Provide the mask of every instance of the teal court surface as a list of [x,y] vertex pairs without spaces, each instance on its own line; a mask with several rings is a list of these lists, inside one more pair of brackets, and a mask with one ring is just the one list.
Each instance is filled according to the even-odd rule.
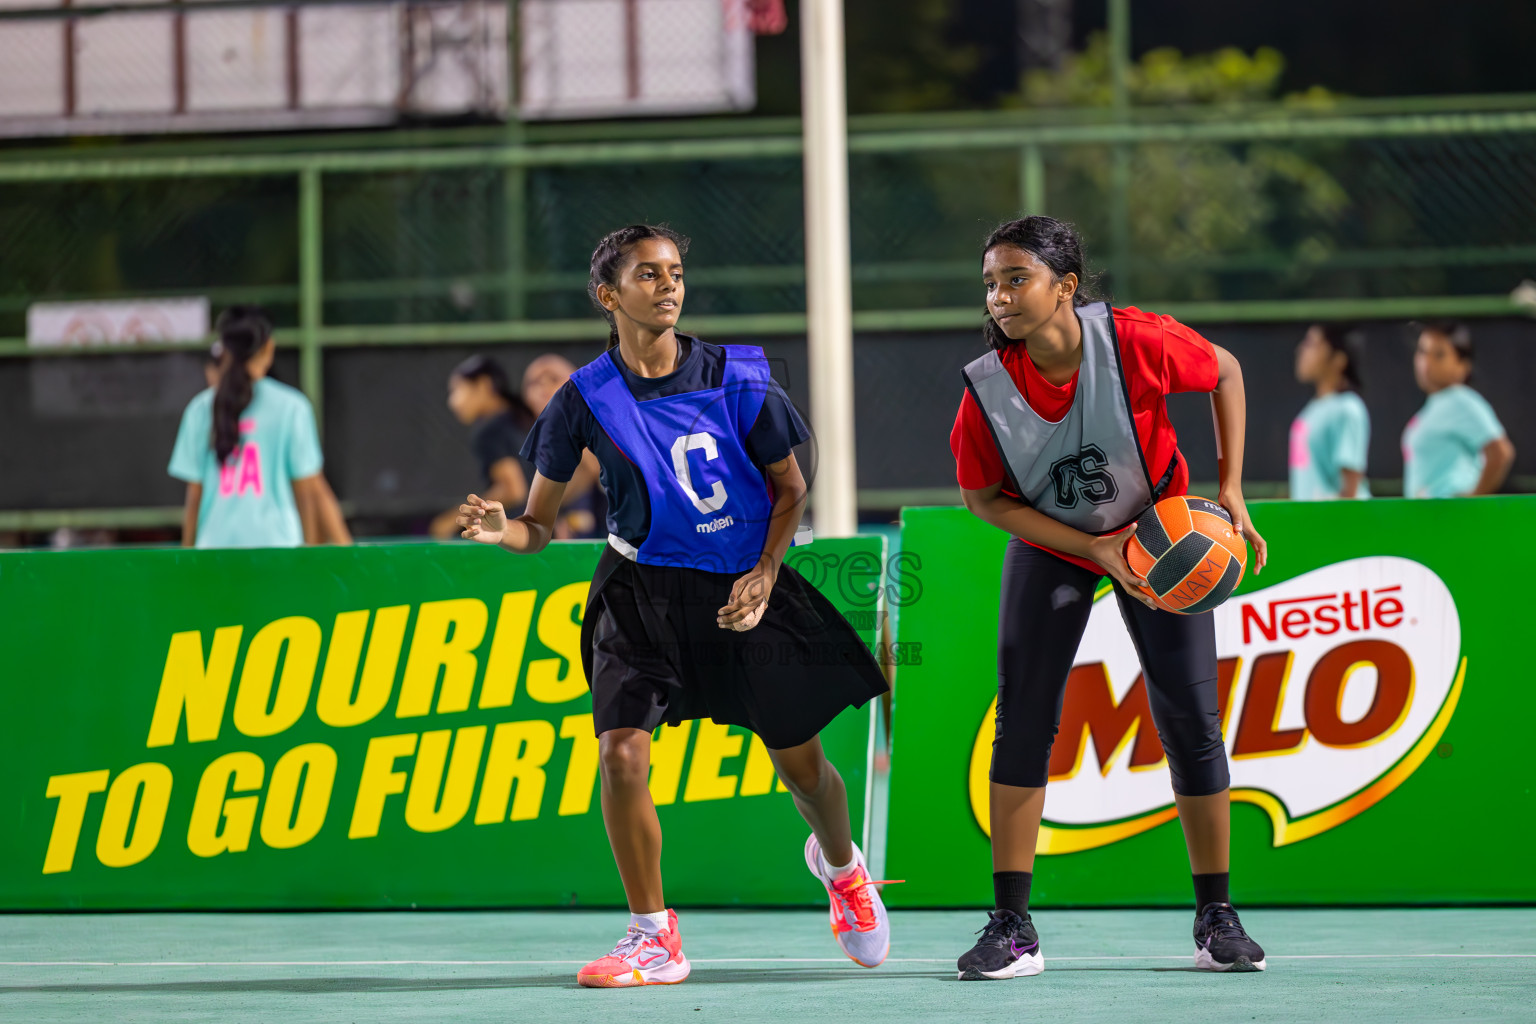
[[953,963],[986,918],[978,911],[896,911],[890,961],[871,971],[843,959],[817,911],[683,911],[679,928],[695,971],[683,985],[618,991],[580,990],[573,981],[577,966],[609,950],[628,920],[615,911],[5,915],[0,925],[0,1022],[259,1021],[425,1022],[430,1021],[868,1021],[884,1024],[924,1021],[1313,1021],[1536,1020],[1536,909],[1247,910],[1244,924],[1267,949],[1269,970],[1263,974],[1213,975],[1192,970],[1191,911],[1036,911],[1047,965],[1041,977],[986,983],[956,981]]

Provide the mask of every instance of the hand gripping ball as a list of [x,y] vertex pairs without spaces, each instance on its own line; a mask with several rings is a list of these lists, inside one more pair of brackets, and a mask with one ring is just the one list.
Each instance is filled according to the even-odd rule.
[[1136,531],[1126,543],[1124,555],[1131,569],[1152,586],[1139,589],[1164,610],[1184,614],[1198,614],[1215,608],[1228,598],[1243,577],[1247,559],[1247,543],[1234,529],[1229,513],[1216,502],[1193,496],[1175,496],[1159,501],[1138,518]]

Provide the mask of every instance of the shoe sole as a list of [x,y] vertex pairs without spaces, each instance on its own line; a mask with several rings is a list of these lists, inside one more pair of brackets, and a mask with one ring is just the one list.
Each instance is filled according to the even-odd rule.
[[[830,921],[830,906],[829,908],[829,926],[835,941],[848,958],[861,967],[872,969],[881,965],[888,956],[890,945],[888,937],[879,959],[872,963],[863,961],[844,946],[836,924]],[[803,850],[806,865],[813,875],[827,888],[827,884],[820,871],[817,862],[820,858],[819,845],[813,832],[808,838]],[[830,889],[828,889],[829,900],[831,898]],[[875,893],[877,900],[879,893]]]
[[[668,965],[653,972],[648,977],[637,968],[628,975],[590,975],[578,974],[577,980],[580,987],[601,988],[641,987],[655,985],[674,985],[683,982],[691,972],[691,964],[684,958],[679,965]],[[674,973],[681,970],[681,976],[668,978],[663,975]]]
[[1025,955],[1002,969],[991,973],[972,967],[958,973],[958,981],[1002,980],[1039,975],[1043,972],[1044,966],[1043,954]]
[[1261,958],[1255,962],[1244,956],[1239,956],[1235,962],[1228,964],[1224,964],[1214,959],[1208,951],[1202,948],[1197,948],[1194,957],[1194,964],[1197,969],[1220,973],[1238,973],[1261,972],[1266,970],[1266,960]]

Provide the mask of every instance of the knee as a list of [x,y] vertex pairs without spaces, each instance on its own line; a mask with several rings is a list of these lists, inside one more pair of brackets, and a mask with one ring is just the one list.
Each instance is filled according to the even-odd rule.
[[600,764],[604,778],[622,784],[644,784],[648,783],[650,734],[635,731],[634,735],[618,735],[613,732],[602,734],[599,742]]
[[1053,718],[1042,718],[1005,721],[1000,704],[995,729],[989,775],[990,781],[1012,787],[1037,788],[1047,785],[1050,762],[1058,727]]
[[1218,716],[1214,713],[1209,715],[1171,716],[1157,730],[1168,759],[1172,787],[1175,793],[1184,796],[1201,796],[1213,794],[1227,788],[1230,780],[1226,753]]

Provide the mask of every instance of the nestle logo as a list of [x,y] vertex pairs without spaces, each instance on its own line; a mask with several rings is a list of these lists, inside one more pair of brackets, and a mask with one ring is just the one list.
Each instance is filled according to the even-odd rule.
[[1402,623],[1404,610],[1400,599],[1389,595],[1402,591],[1401,584],[1372,590],[1346,591],[1308,597],[1273,600],[1262,606],[1265,610],[1261,613],[1258,606],[1246,602],[1240,607],[1244,645],[1251,643],[1254,627],[1267,641],[1276,641],[1281,634],[1293,640],[1314,634],[1327,636],[1342,631],[1359,632],[1375,626],[1384,629],[1394,628]]
[[717,531],[734,525],[734,519],[730,516],[725,516],[713,520],[707,523],[698,524],[696,527],[696,532],[701,533],[712,533]]

